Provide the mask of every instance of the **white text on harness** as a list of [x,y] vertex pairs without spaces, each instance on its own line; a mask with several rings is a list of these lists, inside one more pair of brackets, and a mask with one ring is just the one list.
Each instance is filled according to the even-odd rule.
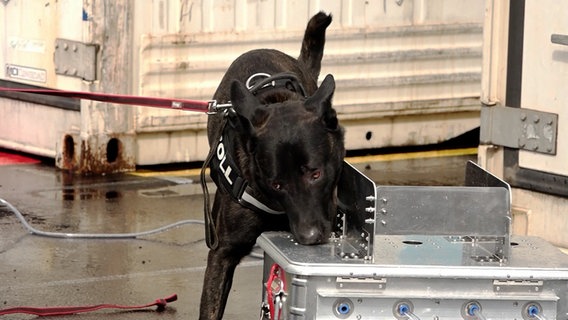
[[230,185],[233,185],[233,181],[230,179],[230,175],[232,171],[232,170],[231,166],[227,164],[225,168],[223,167],[226,160],[226,151],[223,142],[223,138],[222,135],[217,146],[217,148],[216,152],[217,158],[220,162],[219,164],[219,168]]

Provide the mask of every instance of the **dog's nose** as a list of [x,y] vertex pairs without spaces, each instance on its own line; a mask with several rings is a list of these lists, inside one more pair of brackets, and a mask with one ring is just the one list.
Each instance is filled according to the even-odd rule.
[[319,228],[315,227],[310,227],[312,228],[309,228],[297,235],[297,240],[300,244],[305,245],[311,245],[320,244],[324,242],[324,237],[322,232]]

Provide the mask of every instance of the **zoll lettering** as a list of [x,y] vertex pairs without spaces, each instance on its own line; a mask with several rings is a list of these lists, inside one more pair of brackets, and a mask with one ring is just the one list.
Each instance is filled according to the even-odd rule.
[[227,164],[225,168],[224,166],[226,159],[226,153],[224,145],[222,141],[222,136],[218,144],[216,152],[217,158],[220,161],[219,168],[223,173],[225,178],[231,186],[233,182],[230,177],[231,171],[232,173],[232,168]]

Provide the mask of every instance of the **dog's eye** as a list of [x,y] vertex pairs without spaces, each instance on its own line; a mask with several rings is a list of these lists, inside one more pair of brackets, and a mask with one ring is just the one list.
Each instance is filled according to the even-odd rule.
[[282,189],[282,185],[281,184],[277,182],[273,182],[272,184],[272,188],[277,191],[280,191]]
[[316,180],[320,178],[321,176],[321,171],[319,170],[315,170],[317,171],[312,172],[311,177],[314,180]]

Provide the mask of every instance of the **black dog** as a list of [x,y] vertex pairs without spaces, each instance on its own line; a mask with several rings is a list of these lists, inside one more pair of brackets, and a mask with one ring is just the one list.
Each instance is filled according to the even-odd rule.
[[344,156],[344,136],[331,103],[336,84],[329,74],[318,89],[317,84],[325,42],[325,31],[332,17],[321,12],[311,18],[306,29],[299,58],[295,59],[279,51],[264,49],[250,51],[237,58],[228,69],[214,96],[219,103],[230,103],[233,107],[209,117],[208,134],[210,146],[211,176],[218,187],[211,212],[206,200],[207,243],[210,248],[200,307],[200,319],[222,319],[235,268],[242,258],[248,254],[262,232],[273,230],[290,230],[299,244],[310,245],[326,242],[331,233],[331,224],[336,212],[335,191]]

